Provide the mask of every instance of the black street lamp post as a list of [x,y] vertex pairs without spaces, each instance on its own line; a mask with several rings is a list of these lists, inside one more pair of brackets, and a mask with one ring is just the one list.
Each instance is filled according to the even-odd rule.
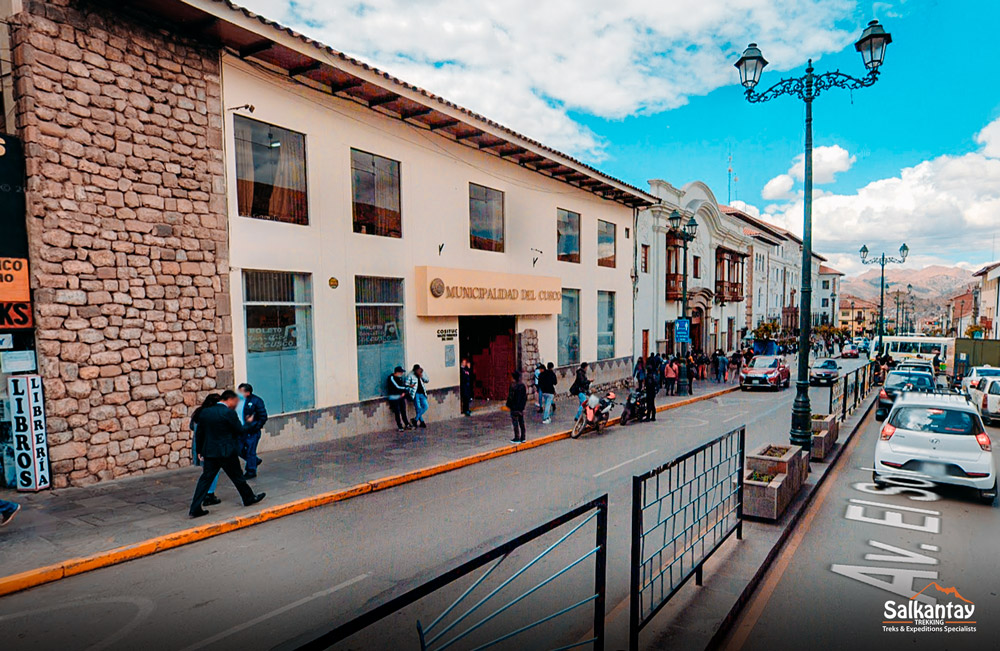
[[884,354],[884,314],[885,292],[885,265],[891,263],[903,264],[910,251],[905,243],[899,248],[900,258],[896,258],[888,256],[883,252],[880,257],[869,260],[868,258],[869,250],[865,244],[859,251],[862,263],[871,265],[876,264],[880,265],[881,269],[880,292],[880,303],[878,329],[879,349],[879,355]]
[[812,433],[809,394],[809,360],[808,356],[811,328],[812,201],[813,181],[812,103],[822,91],[837,88],[853,90],[871,86],[877,81],[886,46],[891,42],[891,36],[873,19],[854,46],[861,54],[868,74],[860,80],[838,71],[816,75],[810,58],[804,77],[783,79],[761,94],[754,91],[767,62],[755,43],[750,44],[735,65],[739,71],[741,84],[745,87],[745,98],[752,103],[765,102],[784,95],[799,97],[805,104],[805,129],[803,237],[799,323],[799,352],[795,399],[793,404],[790,438],[792,444],[800,446],[808,452],[811,448]]
[[[693,215],[682,227],[682,216],[679,211],[675,209],[671,213],[668,218],[672,236],[683,241],[682,298],[682,306],[680,318],[688,319],[688,290],[687,286],[688,272],[688,243],[694,240],[697,232],[698,225]],[[677,382],[678,386],[677,390],[679,395],[691,395],[691,388],[689,383],[687,370],[688,346],[687,342],[681,342],[681,362],[679,366]]]

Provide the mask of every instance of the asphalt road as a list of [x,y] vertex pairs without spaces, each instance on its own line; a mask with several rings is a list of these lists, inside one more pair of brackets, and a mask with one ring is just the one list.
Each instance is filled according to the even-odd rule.
[[[279,647],[321,632],[573,507],[608,492],[610,499],[607,612],[611,621],[628,617],[621,605],[627,596],[631,477],[745,423],[747,449],[768,442],[786,442],[794,388],[778,392],[740,392],[659,414],[658,422],[612,429],[604,436],[562,442],[289,517],[117,566],[88,573],[0,599],[0,623],[4,649],[126,649],[163,650],[211,648],[256,650]],[[589,596],[593,583],[593,557],[589,557],[555,581],[511,606],[476,632],[485,639],[509,631]],[[368,632],[346,648],[415,648],[417,618],[426,625],[471,583],[462,580]],[[595,525],[590,523],[510,585],[497,601],[506,603],[592,550]],[[530,648],[558,640],[565,644],[588,638],[594,610],[588,605],[526,635],[493,648]],[[565,527],[513,554],[479,590],[489,592],[566,531]],[[810,392],[817,411],[826,411],[829,388],[815,388]],[[485,606],[466,619],[474,622],[492,611]],[[844,360],[845,372],[864,363]]]
[[[995,647],[1000,634],[1000,569],[995,558],[996,541],[1000,539],[1000,514],[996,505],[981,505],[973,491],[956,487],[908,484],[918,490],[904,490],[901,486],[880,490],[871,484],[874,448],[882,424],[870,419],[862,435],[847,450],[788,542],[776,565],[769,571],[755,597],[746,607],[727,643],[728,648],[761,650],[804,645],[821,648],[885,649],[981,649]],[[941,606],[950,603],[976,607],[967,623],[945,624],[959,630],[963,625],[975,628],[975,631],[953,632],[907,631],[907,626],[920,627],[912,617],[901,617],[895,608],[887,615],[886,601],[905,604],[911,596],[929,586],[923,593]],[[994,455],[1000,442],[1000,428],[987,428],[994,442]],[[960,598],[938,590],[955,587]],[[946,622],[966,622],[959,617],[946,618]]]

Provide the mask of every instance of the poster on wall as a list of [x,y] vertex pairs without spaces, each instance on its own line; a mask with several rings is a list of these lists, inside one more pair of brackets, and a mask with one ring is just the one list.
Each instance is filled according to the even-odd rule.
[[47,434],[41,377],[37,375],[20,375],[8,377],[8,393],[13,442],[17,490],[22,491],[34,492],[50,488],[51,484],[47,442]]

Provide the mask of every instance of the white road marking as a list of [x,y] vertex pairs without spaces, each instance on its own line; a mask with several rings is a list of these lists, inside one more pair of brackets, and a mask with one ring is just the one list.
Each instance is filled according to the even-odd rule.
[[643,454],[620,463],[612,467],[593,475],[593,478],[596,478],[620,468],[631,463],[658,452],[658,449],[654,449]]
[[891,504],[861,500],[851,498],[849,502],[856,504],[872,506],[883,508],[889,510],[899,510],[931,515],[941,515],[940,511],[929,510]]
[[722,422],[729,422],[745,416],[745,414],[737,414],[729,418],[723,420]]
[[86,651],[102,651],[116,643],[125,637],[134,629],[145,622],[155,610],[155,605],[152,600],[144,597],[121,596],[96,599],[89,597],[5,615],[0,616],[0,621],[15,619],[37,614],[70,608],[80,605],[90,606],[95,604],[112,603],[117,604],[124,603],[134,605],[137,609],[136,615],[124,626],[120,628],[112,635],[98,642],[86,647]]
[[185,648],[183,651],[194,651],[216,643],[237,633],[257,625],[274,617],[294,609],[316,599],[328,596],[363,580],[369,577],[368,572],[352,578],[325,590],[320,591],[274,610],[270,612],[221,632],[209,638],[205,639]]
[[940,547],[936,545],[924,544],[920,544],[920,548],[926,551],[936,552],[940,551]]

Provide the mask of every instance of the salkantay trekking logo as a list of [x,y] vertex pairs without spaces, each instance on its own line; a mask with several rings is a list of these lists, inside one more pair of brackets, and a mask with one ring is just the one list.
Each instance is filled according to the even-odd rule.
[[[961,595],[956,587],[944,587],[932,581],[908,600],[901,603],[891,600],[885,601],[884,610],[883,631],[888,632],[922,633],[927,632],[976,632],[975,604]],[[929,594],[924,594],[931,589],[953,599],[945,603],[937,603],[937,599]]]

